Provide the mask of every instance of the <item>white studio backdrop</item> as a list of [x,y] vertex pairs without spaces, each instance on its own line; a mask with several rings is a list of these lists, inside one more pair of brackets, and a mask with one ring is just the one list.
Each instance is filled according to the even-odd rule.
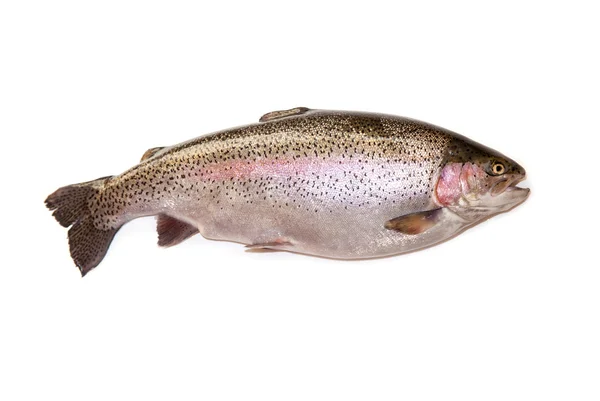
[[[276,400],[596,400],[600,398],[600,312],[597,211],[599,76],[597,12],[592,2],[351,2],[277,2],[5,1],[0,6],[0,131],[4,143],[2,201],[4,211],[0,273],[0,400],[129,400],[133,399]],[[198,236],[170,249],[157,248],[154,218],[138,219],[121,229],[102,264],[82,280],[69,255],[65,231],[44,207],[44,198],[58,187],[121,172],[135,164],[147,148],[174,144],[212,131],[254,122],[265,112],[297,106],[381,112],[408,116],[443,126],[507,154],[527,169],[532,194],[526,203],[505,215],[498,216],[441,245],[420,252],[379,260],[344,262],[284,253],[250,254],[239,244],[210,241]]]

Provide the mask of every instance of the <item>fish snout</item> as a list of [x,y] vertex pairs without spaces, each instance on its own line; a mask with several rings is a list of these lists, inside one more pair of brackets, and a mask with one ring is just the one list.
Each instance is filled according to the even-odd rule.
[[526,179],[526,174],[525,170],[521,166],[517,166],[518,170],[504,175],[501,180],[500,180],[493,185],[489,193],[494,197],[499,195],[507,191],[521,190],[525,190],[530,191],[526,188],[517,187],[517,185]]

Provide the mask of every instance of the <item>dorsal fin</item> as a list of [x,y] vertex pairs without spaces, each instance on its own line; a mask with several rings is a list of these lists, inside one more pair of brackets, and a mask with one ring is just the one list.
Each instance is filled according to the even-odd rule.
[[303,114],[309,111],[311,109],[304,107],[296,107],[296,108],[285,110],[272,111],[264,115],[260,118],[259,122],[264,122],[271,121],[287,117]]
[[161,150],[165,148],[163,147],[155,147],[147,150],[143,155],[140,161],[143,161],[151,157]]

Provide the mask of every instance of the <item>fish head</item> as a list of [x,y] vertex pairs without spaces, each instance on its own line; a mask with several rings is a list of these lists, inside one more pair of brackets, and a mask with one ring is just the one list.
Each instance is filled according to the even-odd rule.
[[499,213],[508,211],[524,202],[531,191],[527,188],[523,188],[516,186],[526,178],[526,172],[524,168],[513,160],[494,150],[459,136],[449,148],[446,159],[443,163],[436,187],[436,197],[441,206],[447,207],[466,221],[475,222],[483,220]]

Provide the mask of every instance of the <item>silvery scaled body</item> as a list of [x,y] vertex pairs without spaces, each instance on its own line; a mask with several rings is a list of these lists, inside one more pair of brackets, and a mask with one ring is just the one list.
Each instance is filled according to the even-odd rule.
[[259,123],[213,133],[175,146],[154,148],[147,151],[139,164],[122,174],[61,188],[47,198],[46,203],[61,224],[69,228],[70,253],[84,275],[102,260],[114,235],[123,224],[138,217],[158,215],[159,245],[174,245],[199,232],[206,238],[238,242],[256,249],[274,249],[339,259],[363,259],[405,253],[441,242],[493,215],[509,210],[526,199],[530,190],[515,186],[525,178],[525,170],[514,161],[495,151],[448,130],[415,120],[394,116],[368,113],[297,109],[267,113]]

